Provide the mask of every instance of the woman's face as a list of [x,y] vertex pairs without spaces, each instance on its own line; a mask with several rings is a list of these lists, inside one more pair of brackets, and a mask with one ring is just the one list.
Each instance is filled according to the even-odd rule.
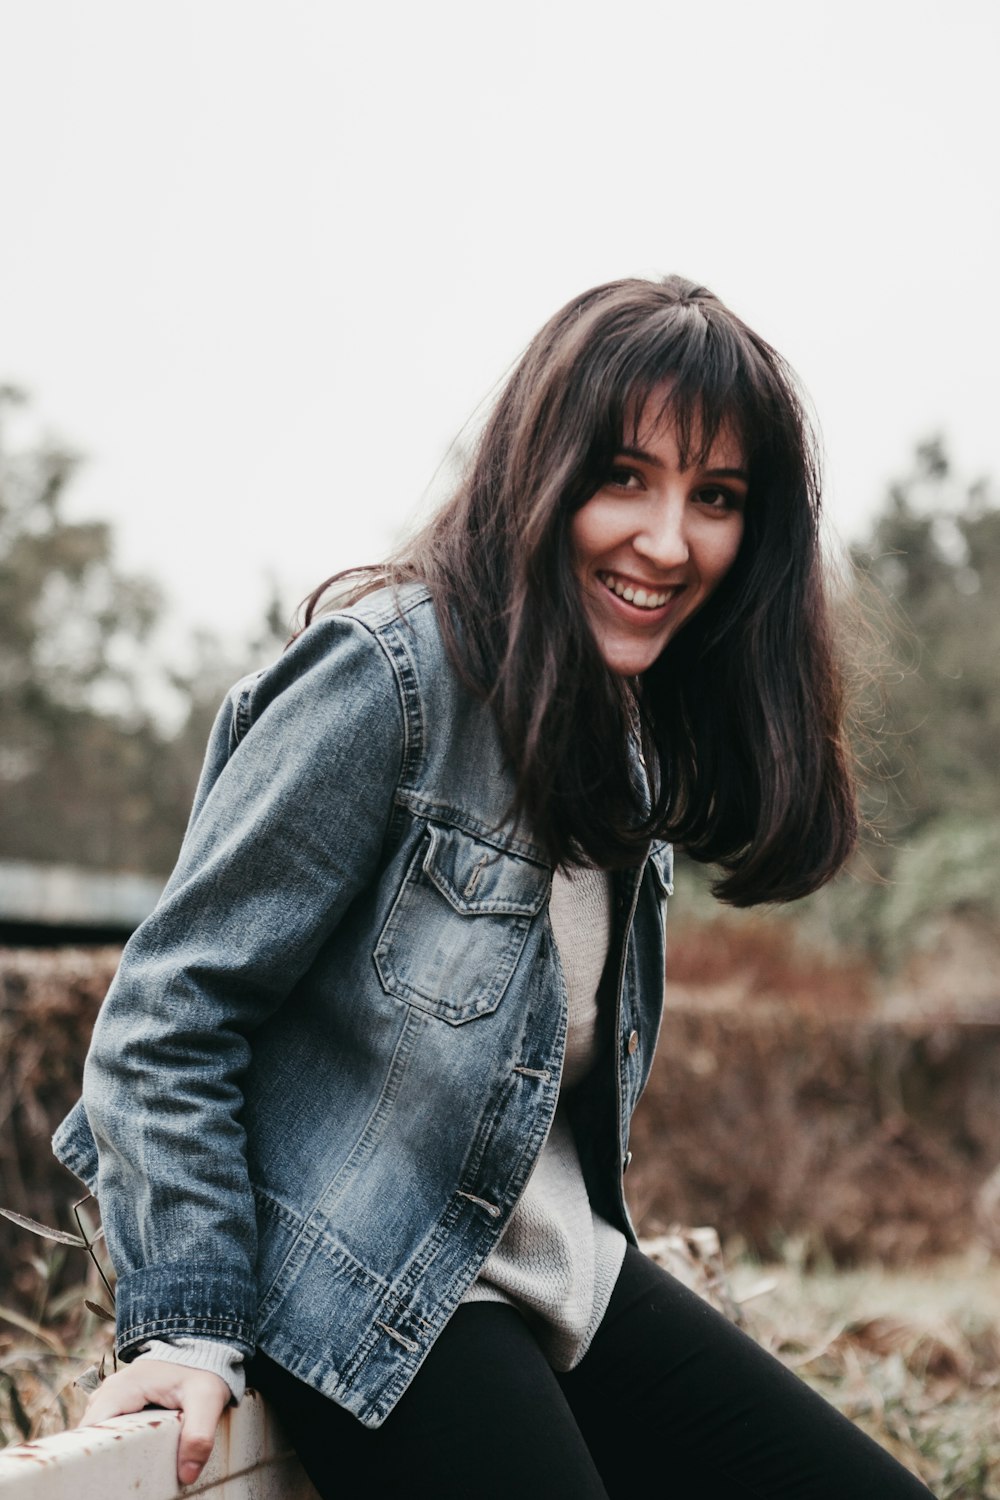
[[625,677],[641,674],[654,663],[669,641],[708,599],[735,561],[744,531],[744,507],[748,485],[745,455],[733,435],[721,430],[702,466],[682,469],[675,432],[667,421],[657,422],[661,407],[653,395],[637,425],[636,444],[619,451],[606,481],[574,515],[570,527],[573,564],[588,622],[607,666]]

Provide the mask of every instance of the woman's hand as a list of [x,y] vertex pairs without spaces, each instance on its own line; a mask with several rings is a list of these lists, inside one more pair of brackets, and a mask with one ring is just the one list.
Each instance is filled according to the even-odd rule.
[[181,1411],[182,1417],[177,1464],[178,1479],[181,1484],[189,1484],[198,1478],[211,1453],[220,1416],[230,1399],[230,1389],[221,1377],[209,1371],[190,1368],[170,1362],[144,1358],[122,1367],[102,1383],[89,1399],[80,1426],[91,1425],[115,1416],[140,1411],[149,1406]]

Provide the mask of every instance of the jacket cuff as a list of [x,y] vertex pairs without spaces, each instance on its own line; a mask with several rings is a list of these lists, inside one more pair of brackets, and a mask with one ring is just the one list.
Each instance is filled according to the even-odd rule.
[[180,1262],[149,1266],[126,1273],[116,1283],[117,1352],[124,1358],[139,1345],[155,1338],[192,1337],[214,1339],[234,1346],[247,1357],[255,1350],[255,1320],[257,1293],[255,1279],[245,1268],[193,1262]]

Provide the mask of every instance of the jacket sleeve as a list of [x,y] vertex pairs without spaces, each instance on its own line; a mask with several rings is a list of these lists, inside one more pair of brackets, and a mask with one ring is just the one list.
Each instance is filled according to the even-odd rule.
[[375,876],[389,825],[403,753],[404,723],[396,675],[378,640],[349,616],[332,616],[311,627],[271,669],[234,690],[218,717],[179,861],[157,908],[131,939],[97,1022],[84,1073],[84,1105],[99,1154],[98,1194],[111,1258],[117,1272],[118,1343],[123,1354],[157,1335],[193,1335],[224,1340],[249,1353],[254,1347],[256,1231],[246,1164],[241,1081],[250,1057],[251,1033],[282,1003],[354,898]]

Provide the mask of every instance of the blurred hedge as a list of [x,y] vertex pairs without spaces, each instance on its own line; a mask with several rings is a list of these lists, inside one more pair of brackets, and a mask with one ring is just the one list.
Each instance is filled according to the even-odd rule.
[[[120,949],[0,949],[0,1205],[54,1226],[75,1231],[70,1205],[86,1192],[82,1184],[55,1161],[50,1148],[51,1133],[79,1095],[82,1064],[95,1016],[117,965]],[[16,1292],[20,1285],[33,1286],[36,1278],[27,1270],[28,1260],[39,1251],[40,1241],[0,1218],[0,1266],[5,1286]]]
[[[654,1076],[634,1122],[627,1190],[642,1231],[655,1234],[676,1222],[714,1224],[725,1237],[739,1236],[763,1254],[794,1236],[844,1262],[872,1257],[896,1264],[967,1245],[976,1235],[976,1194],[1000,1160],[1000,1020],[878,1019],[862,973],[842,968],[836,995],[837,971],[828,965],[780,967],[742,941],[726,962],[744,965],[742,984],[725,979],[717,936],[710,947],[721,970],[713,987],[671,984]],[[0,1205],[72,1229],[70,1205],[84,1190],[50,1157],[50,1132],[77,1097],[83,1059],[93,1020],[118,958],[116,949],[0,951]],[[39,1242],[0,1219],[0,1266],[12,1291],[33,1280],[25,1269]],[[703,969],[709,958],[675,941],[676,969]],[[779,1003],[762,992],[780,983],[790,997]]]
[[654,1072],[633,1124],[627,1191],[641,1233],[659,1233],[671,1223],[716,1225],[724,1238],[736,1235],[765,1257],[794,1236],[809,1251],[846,1263],[874,1258],[893,1265],[961,1249],[977,1237],[977,1197],[1000,1160],[1000,1022],[920,1019],[884,1020],[772,1006],[702,1007],[669,996]]

